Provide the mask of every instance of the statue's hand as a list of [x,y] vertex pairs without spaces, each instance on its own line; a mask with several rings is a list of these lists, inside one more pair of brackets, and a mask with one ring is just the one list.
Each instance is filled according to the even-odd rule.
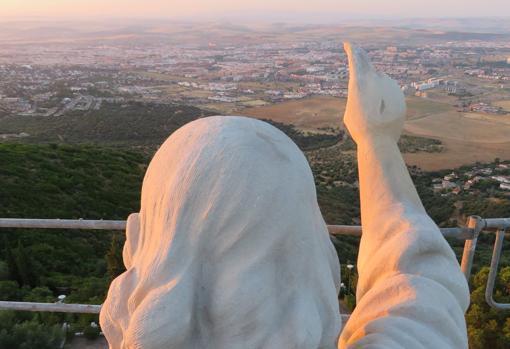
[[358,143],[379,138],[390,138],[397,141],[402,131],[406,112],[405,98],[398,84],[385,74],[377,72],[371,64],[367,55],[361,48],[355,47],[346,41],[344,48],[348,56],[350,76],[346,109],[344,116],[344,122],[354,140]]

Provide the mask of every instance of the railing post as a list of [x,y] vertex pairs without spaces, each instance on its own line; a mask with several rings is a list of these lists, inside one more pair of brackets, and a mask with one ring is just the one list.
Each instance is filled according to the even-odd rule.
[[479,234],[484,227],[484,221],[481,217],[477,216],[469,216],[467,224],[468,228],[473,229],[473,235],[472,239],[467,239],[465,242],[461,264],[461,269],[467,280],[469,283],[469,278],[470,278],[477,241]]
[[506,303],[499,303],[494,300],[493,295],[498,272],[498,268],[502,249],[505,236],[506,229],[498,229],[494,245],[493,252],[490,269],[486,286],[485,294],[485,298],[488,305],[495,309],[502,310],[506,310],[510,309],[510,304]]

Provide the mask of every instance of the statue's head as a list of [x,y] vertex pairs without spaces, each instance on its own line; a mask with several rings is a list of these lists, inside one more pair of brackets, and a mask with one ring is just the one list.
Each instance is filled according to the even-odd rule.
[[127,271],[113,281],[101,312],[101,326],[112,348],[140,348],[144,349],[185,348],[231,349],[242,348],[334,348],[340,329],[337,295],[340,275],[338,261],[318,206],[312,173],[303,154],[287,136],[267,123],[243,117],[210,117],[191,122],[171,135],[156,153],[150,164],[143,182],[141,211],[129,217],[123,256]]

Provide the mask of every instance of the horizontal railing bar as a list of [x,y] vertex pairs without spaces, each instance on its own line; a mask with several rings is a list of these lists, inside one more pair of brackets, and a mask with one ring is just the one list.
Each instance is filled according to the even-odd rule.
[[510,229],[510,218],[488,218],[486,219],[482,219],[483,226],[482,230],[505,230]]
[[[36,219],[0,218],[0,228],[22,228],[45,229],[62,229],[105,230],[125,230],[126,226],[126,221],[122,220],[86,220],[80,219],[76,220],[66,219]],[[51,303],[15,302],[8,301],[0,301],[0,310],[36,311],[51,312],[86,313],[98,314],[102,305]],[[446,237],[454,237],[456,238],[475,241],[480,229],[469,228],[465,227],[459,227],[455,228],[441,228],[440,231]],[[499,218],[483,219],[476,217],[478,223],[481,230],[505,230],[510,228],[510,218]],[[327,225],[328,230],[331,235],[346,235],[361,236],[362,232],[361,226],[335,225]],[[468,253],[474,254],[474,249]]]
[[[473,229],[461,227],[457,227],[453,228],[439,228],[444,237],[448,238],[452,237],[465,240],[473,238],[474,233]],[[332,225],[328,225],[328,230],[331,235],[345,235],[362,236],[362,231],[361,226]]]
[[[66,219],[29,219],[7,218],[0,218],[0,228],[20,228],[43,229],[73,229],[96,230],[125,230],[126,226],[126,221],[122,220],[86,220],[80,219],[76,220]],[[328,230],[331,235],[346,235],[361,236],[362,231],[360,226],[336,225],[328,225]],[[441,228],[441,231],[445,237],[455,237],[461,239],[470,239],[473,235],[472,229],[466,228]],[[494,220],[487,228],[495,226],[499,227],[502,223],[501,220]],[[510,226],[510,219],[508,223]]]
[[100,312],[101,306],[99,305],[77,304],[53,303],[20,302],[4,301],[0,301],[0,310],[7,310],[26,311],[37,312],[35,311],[48,312],[53,312],[76,313],[84,313],[97,314]]
[[69,219],[40,219],[6,218],[0,218],[0,228],[20,228],[43,229],[73,229],[96,230],[125,230],[126,226],[126,220],[89,220],[79,219],[75,220]]
[[457,227],[453,228],[440,228],[441,233],[442,233],[445,238],[454,238],[466,240],[472,239],[474,235],[474,230],[470,228],[464,227]]
[[[0,301],[0,310],[6,310],[29,311],[35,312],[39,311],[44,312],[53,312],[76,313],[80,313],[99,314],[102,305],[75,304],[55,303],[44,303],[24,302],[20,302]],[[349,320],[350,314],[343,314],[342,312],[341,317],[344,324]]]
[[344,235],[361,236],[362,232],[361,226],[336,225],[328,225],[327,228],[328,228],[328,232],[332,235]]

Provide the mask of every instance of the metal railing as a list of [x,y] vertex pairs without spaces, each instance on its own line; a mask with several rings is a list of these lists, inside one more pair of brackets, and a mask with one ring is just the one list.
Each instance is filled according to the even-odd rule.
[[[491,307],[502,310],[510,308],[510,304],[496,303],[493,298],[493,293],[505,232],[510,226],[510,218],[483,219],[477,216],[470,216],[466,227],[442,228],[440,230],[444,237],[465,240],[461,264],[462,272],[469,281],[478,237],[482,231],[496,231],[496,236],[488,280],[486,287],[486,301]],[[117,220],[95,220],[39,219],[0,218],[0,228],[58,229],[105,230],[125,230],[127,221]],[[22,302],[0,301],[0,310],[12,310],[79,313],[99,313],[101,305],[53,303],[44,303]],[[333,225],[327,225],[330,235],[340,235],[361,236],[362,232],[361,226]]]

